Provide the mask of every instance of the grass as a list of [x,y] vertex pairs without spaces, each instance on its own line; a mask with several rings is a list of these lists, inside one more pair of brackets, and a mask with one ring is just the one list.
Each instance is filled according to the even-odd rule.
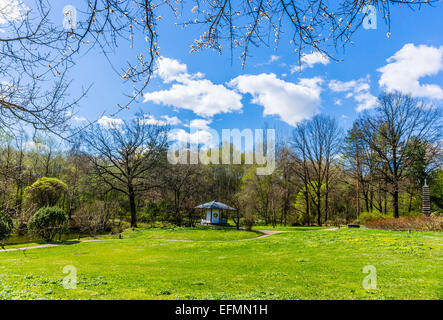
[[137,229],[133,230],[129,229],[122,234],[123,238],[136,239],[136,238],[145,239],[161,239],[182,240],[205,241],[217,241],[236,240],[252,238],[262,235],[260,232],[248,232],[244,230],[236,230],[235,228],[223,227],[214,227],[198,226],[190,228],[176,227],[155,229]]
[[[363,229],[343,229],[334,231],[290,232],[248,241],[230,241],[258,235],[232,229],[178,229],[126,231],[122,240],[84,243],[18,252],[0,252],[0,299],[7,299],[442,299],[443,284],[442,251],[443,233],[386,231]],[[66,265],[76,266],[78,279],[77,289],[65,290],[61,284],[65,275],[62,271]],[[365,275],[361,270],[367,265],[374,265],[377,271],[377,289],[367,290],[361,286]],[[149,240],[150,238],[169,238],[195,240],[188,242]],[[229,241],[212,242],[221,239]]]
[[267,225],[262,226],[258,225],[259,226],[253,226],[252,230],[265,230],[286,231],[305,231],[316,230],[333,228],[334,227],[314,226],[292,226],[276,225],[275,227]]
[[[133,239],[137,238],[150,239],[190,240],[197,241],[216,241],[237,240],[257,237],[263,234],[258,231],[250,232],[243,230],[237,230],[233,228],[223,227],[216,227],[197,226],[190,228],[177,227],[153,228],[128,229],[120,235],[125,239]],[[4,248],[6,249],[13,248],[18,248],[36,246],[44,244],[55,244],[67,241],[78,240],[78,234],[71,234],[62,235],[61,241],[57,240],[49,242],[24,237],[20,237],[20,241],[18,241],[16,236],[12,237],[6,241]],[[119,239],[119,234],[108,234],[98,235],[94,237],[89,236],[82,234],[80,240],[103,239]],[[28,238],[28,243],[23,241]]]

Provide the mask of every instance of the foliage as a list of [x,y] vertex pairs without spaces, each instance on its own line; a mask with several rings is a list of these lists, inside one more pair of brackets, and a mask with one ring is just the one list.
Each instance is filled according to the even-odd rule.
[[[167,159],[167,143],[164,138],[168,128],[142,125],[140,115],[117,128],[89,128],[86,135],[73,137],[69,144],[69,150],[57,148],[55,140],[50,138],[33,138],[35,146],[27,151],[25,143],[30,140],[23,131],[19,136],[0,134],[0,208],[7,208],[14,217],[14,224],[24,226],[35,211],[42,206],[57,205],[63,208],[70,218],[79,215],[76,223],[93,235],[103,229],[103,214],[96,215],[85,206],[96,201],[108,203],[119,202],[118,212],[113,216],[111,229],[113,233],[125,228],[129,222],[134,226],[138,220],[153,227],[171,224],[181,226],[194,226],[199,222],[202,212],[193,208],[197,205],[215,199],[239,209],[228,214],[230,225],[243,226],[245,214],[253,214],[256,223],[271,225],[300,225],[309,226],[315,224],[337,225],[353,221],[361,211],[370,212],[368,219],[372,220],[393,214],[395,198],[397,197],[399,216],[420,216],[422,180],[426,177],[430,188],[432,212],[443,212],[443,177],[437,148],[439,144],[432,135],[402,137],[400,151],[405,155],[397,166],[401,173],[393,183],[389,167],[391,154],[382,146],[388,141],[396,145],[386,127],[386,120],[397,124],[399,115],[383,112],[378,108],[367,113],[360,122],[356,121],[344,148],[337,122],[328,117],[319,117],[303,122],[292,136],[278,142],[275,157],[275,170],[271,175],[257,176],[257,165],[243,163],[252,153],[244,153],[230,145],[231,157],[240,156],[242,164],[170,164]],[[413,107],[414,119],[422,123],[431,116]],[[216,149],[206,152],[221,158]],[[398,100],[416,104],[415,100],[403,98]],[[437,130],[438,126],[433,125],[431,131]],[[408,123],[412,120],[399,117]],[[361,221],[366,219],[364,212]]]
[[82,231],[94,236],[98,233],[103,232],[109,229],[110,225],[109,225],[111,217],[115,217],[118,211],[118,205],[114,202],[107,202],[96,200],[91,203],[85,204],[78,209],[77,209],[73,218],[75,227],[76,226]]
[[433,172],[432,172],[430,176],[430,180],[428,182],[430,194],[432,211],[433,210],[438,211],[443,214],[443,170],[437,170]]
[[47,206],[49,207],[57,205],[60,199],[65,193],[67,190],[67,185],[62,181],[56,178],[47,177],[40,178],[30,186],[25,189],[25,195],[28,201],[32,202],[38,205],[39,208]]
[[[295,219],[294,223],[299,223],[305,225],[309,223],[312,217],[310,216],[309,212],[306,212],[306,193],[308,197],[308,201],[310,204],[310,208],[315,207],[315,203],[319,203],[324,202],[325,198],[325,193],[326,185],[323,183],[318,189],[317,185],[318,185],[316,181],[312,181],[300,189],[297,196],[294,206],[296,210]],[[320,199],[315,191],[317,188],[320,192]]]
[[379,229],[400,230],[407,230],[430,231],[443,231],[443,217],[438,217],[432,216],[428,217],[423,215],[419,217],[410,217],[390,218],[379,220],[375,220],[367,222],[365,226],[369,228]]
[[28,222],[28,229],[43,239],[47,241],[52,241],[56,235],[60,235],[67,230],[68,224],[68,217],[62,209],[55,207],[43,207],[36,212]]
[[253,226],[254,226],[255,221],[255,217],[251,214],[246,214],[244,218],[244,224],[246,228],[246,230],[251,231]]
[[362,223],[366,225],[367,222],[372,221],[384,219],[392,217],[393,216],[386,215],[382,213],[377,210],[373,210],[372,212],[363,212],[359,215],[359,219],[361,222]]
[[13,220],[10,214],[4,210],[0,211],[0,241],[1,241],[5,239],[10,236],[14,228]]

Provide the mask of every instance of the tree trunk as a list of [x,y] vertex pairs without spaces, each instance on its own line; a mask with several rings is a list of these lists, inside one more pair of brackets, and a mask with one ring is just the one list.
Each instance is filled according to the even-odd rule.
[[[317,222],[318,226],[321,226],[321,193],[320,189],[318,189],[317,194],[317,201],[316,205],[317,213]],[[318,183],[319,186],[322,186],[320,185],[322,184]]]
[[326,184],[325,201],[325,222],[329,221],[328,220],[328,207],[329,205],[328,198],[329,194],[328,196],[329,191],[328,188],[328,183]]
[[130,204],[131,222],[131,227],[137,227],[136,209],[135,198],[135,194],[131,185],[129,188],[129,200]]
[[398,203],[399,193],[397,188],[395,186],[395,189],[393,193],[393,208],[394,218],[398,218],[399,216],[399,210]]

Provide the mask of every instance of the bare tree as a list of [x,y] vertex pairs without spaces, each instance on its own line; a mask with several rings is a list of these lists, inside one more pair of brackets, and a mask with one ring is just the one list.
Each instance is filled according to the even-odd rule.
[[159,184],[150,184],[146,177],[150,170],[154,168],[166,151],[167,145],[167,137],[168,127],[159,125],[145,124],[142,117],[137,116],[136,118],[130,121],[125,121],[120,125],[104,128],[99,125],[91,126],[82,136],[86,149],[89,158],[94,167],[94,171],[111,190],[115,190],[125,194],[128,198],[131,215],[131,226],[135,227],[137,224],[136,209],[136,195],[141,192],[153,187],[159,187]]
[[317,115],[312,120],[306,121],[298,125],[294,131],[293,136],[293,147],[298,158],[302,161],[303,173],[306,182],[307,192],[312,192],[310,196],[316,208],[317,214],[317,223],[321,226],[321,206],[323,196],[325,200],[325,220],[328,220],[328,211],[329,207],[328,202],[331,174],[331,168],[335,157],[339,151],[341,140],[341,132],[335,119],[327,116]]
[[[187,201],[199,188],[199,182],[197,181],[198,167],[191,164],[168,164],[167,167],[158,168],[162,171],[159,174],[159,180],[163,182],[161,187],[172,193],[174,212],[174,220],[177,225],[181,226],[183,222],[182,212]],[[192,218],[188,223],[192,224]],[[198,204],[195,202],[194,206]]]
[[428,105],[424,102],[413,98],[410,96],[398,93],[386,93],[379,96],[378,105],[375,114],[366,113],[359,120],[359,125],[362,131],[362,138],[378,156],[381,164],[375,167],[385,183],[390,186],[389,191],[393,198],[393,209],[394,217],[399,217],[399,186],[401,179],[405,176],[407,167],[410,166],[415,157],[407,150],[420,148],[420,145],[413,146],[427,140],[427,148],[438,148],[439,141],[441,136],[441,113],[439,109]]

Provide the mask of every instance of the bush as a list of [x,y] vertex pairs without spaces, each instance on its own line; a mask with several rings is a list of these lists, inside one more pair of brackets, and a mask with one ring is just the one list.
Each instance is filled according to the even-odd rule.
[[26,200],[31,202],[37,204],[39,208],[44,207],[51,207],[56,205],[60,199],[63,194],[67,191],[67,185],[62,181],[56,178],[43,177],[40,178],[30,186],[25,189],[25,194]]
[[10,236],[14,228],[13,221],[13,220],[10,214],[4,211],[0,211],[0,242]]
[[428,217],[424,215],[418,217],[410,217],[390,218],[379,220],[369,221],[364,225],[368,228],[377,229],[402,230],[406,230],[429,231],[443,231],[443,217]]
[[366,225],[367,222],[384,219],[389,218],[393,217],[392,216],[383,214],[377,210],[373,210],[372,212],[363,212],[359,215],[359,219],[358,220],[365,225]]
[[17,228],[17,234],[20,236],[22,236],[26,234],[28,230],[27,225],[25,222],[22,221],[18,223]]
[[68,217],[62,209],[55,207],[43,207],[36,212],[28,222],[28,229],[32,232],[36,234],[41,238],[47,241],[53,240],[56,235],[60,235],[67,230],[68,222]]
[[118,211],[118,205],[114,202],[106,202],[97,200],[89,204],[86,204],[81,207],[75,212],[74,221],[74,225],[80,229],[81,231],[86,232],[92,236],[94,236],[98,233],[110,229],[109,223],[111,218],[115,216]]
[[423,212],[417,211],[412,211],[410,212],[406,214],[405,213],[405,217],[411,217],[415,218],[420,217],[423,215]]
[[250,214],[246,214],[244,218],[244,223],[247,231],[251,231],[253,226],[255,222],[255,218],[254,216]]
[[431,216],[434,217],[443,217],[443,212],[435,211],[431,213]]

